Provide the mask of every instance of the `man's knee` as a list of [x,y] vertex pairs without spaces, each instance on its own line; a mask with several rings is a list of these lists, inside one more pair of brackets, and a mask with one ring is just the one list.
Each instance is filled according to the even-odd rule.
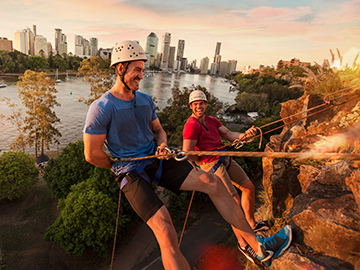
[[252,194],[255,193],[255,187],[252,182],[253,181],[249,180],[245,182],[240,186],[241,193],[242,191],[243,195],[244,193],[248,194]]
[[206,185],[207,189],[207,193],[210,195],[216,193],[227,191],[225,186],[221,180],[217,175],[210,173],[206,173],[205,176],[205,181],[203,181]]
[[155,235],[160,245],[164,245],[169,246],[175,244],[173,239],[176,239],[176,232],[174,227],[170,216],[167,210],[164,205],[162,208],[160,208],[158,212],[149,219],[147,223]]

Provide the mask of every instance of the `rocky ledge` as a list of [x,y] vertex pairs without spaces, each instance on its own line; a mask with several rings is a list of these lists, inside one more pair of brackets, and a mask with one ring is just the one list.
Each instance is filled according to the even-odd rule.
[[[289,251],[273,262],[272,269],[314,269],[318,270],[327,269],[360,269],[360,160],[304,160],[269,158],[263,158],[263,184],[270,203],[270,208],[274,218],[285,218],[286,222],[293,227],[294,239]],[[288,101],[282,105],[281,117],[286,125],[281,134],[272,137],[265,150],[267,152],[316,152],[360,153],[360,90],[354,90],[335,102],[322,106],[325,102],[317,96],[311,95],[305,95],[297,100]]]

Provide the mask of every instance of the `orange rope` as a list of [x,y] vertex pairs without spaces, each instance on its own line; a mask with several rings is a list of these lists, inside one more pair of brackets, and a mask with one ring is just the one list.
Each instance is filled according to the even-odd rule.
[[113,246],[111,262],[110,269],[111,270],[113,269],[113,265],[115,253],[116,240],[117,236],[118,225],[119,215],[121,203],[121,188],[119,191],[119,195],[118,206],[117,213],[116,224],[115,231],[114,242]]
[[189,205],[185,220],[182,231],[179,242],[179,247],[180,247],[182,240],[186,225],[187,221],[189,216],[190,210],[194,196],[195,192],[194,190],[192,193],[192,195]]

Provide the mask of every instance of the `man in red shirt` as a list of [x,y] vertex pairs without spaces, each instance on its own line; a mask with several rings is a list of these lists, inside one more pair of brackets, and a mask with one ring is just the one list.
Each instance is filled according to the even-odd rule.
[[[248,137],[256,135],[256,130],[253,126],[244,133],[233,132],[228,129],[216,118],[205,114],[207,103],[207,98],[204,92],[200,90],[196,90],[191,92],[189,99],[190,107],[193,113],[188,119],[184,127],[183,134],[183,151],[213,151],[224,148],[224,144],[221,140],[221,138],[231,141],[238,139],[242,140]],[[219,176],[238,205],[242,208],[248,223],[255,232],[269,229],[270,223],[265,221],[256,223],[254,218],[255,202],[255,188],[252,182],[238,163],[229,157],[211,156],[190,156],[191,160],[196,162],[201,169],[207,172],[212,172]],[[254,253],[241,235],[238,229],[233,226],[233,230],[239,241],[238,248],[247,258],[253,262],[257,259]],[[241,190],[242,193],[241,200],[238,192],[234,186]]]

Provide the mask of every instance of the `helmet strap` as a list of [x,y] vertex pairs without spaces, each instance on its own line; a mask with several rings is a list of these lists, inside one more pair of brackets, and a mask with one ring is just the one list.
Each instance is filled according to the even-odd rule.
[[119,73],[120,78],[122,82],[128,90],[132,90],[130,88],[124,80],[125,74],[127,70],[129,63],[130,62],[126,62],[122,64],[123,66],[123,70],[121,76]]

